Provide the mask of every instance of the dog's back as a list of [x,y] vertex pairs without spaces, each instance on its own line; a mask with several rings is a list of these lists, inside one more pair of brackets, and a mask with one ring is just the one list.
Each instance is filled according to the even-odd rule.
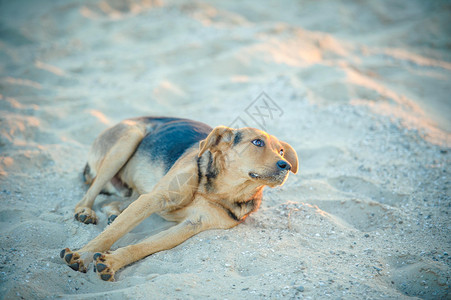
[[90,184],[98,172],[99,167],[101,163],[114,144],[126,134],[130,127],[141,128],[144,136],[142,140],[137,147],[135,152],[121,170],[103,188],[102,193],[128,196],[133,192],[140,194],[149,192],[153,187],[168,171],[183,154],[201,140],[205,139],[212,130],[211,127],[203,123],[187,119],[163,117],[142,117],[140,118],[128,119],[104,131],[96,140],[91,149],[88,161],[84,173],[85,181]]
[[146,156],[155,164],[162,164],[165,174],[183,154],[189,148],[201,140],[205,139],[212,130],[211,127],[203,123],[187,119],[175,118],[156,118],[150,117],[141,119],[144,123],[152,124],[152,129],[146,135],[138,147],[136,155],[142,156]]

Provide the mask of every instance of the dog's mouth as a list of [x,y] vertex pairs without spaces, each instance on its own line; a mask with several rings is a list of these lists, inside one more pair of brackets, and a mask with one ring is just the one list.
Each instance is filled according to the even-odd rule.
[[280,185],[284,182],[287,177],[288,171],[282,171],[268,175],[259,174],[255,172],[249,172],[249,177],[255,180],[262,181],[269,185],[270,186]]

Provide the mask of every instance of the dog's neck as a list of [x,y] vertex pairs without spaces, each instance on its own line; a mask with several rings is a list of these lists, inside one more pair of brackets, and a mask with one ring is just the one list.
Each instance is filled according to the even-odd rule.
[[228,174],[228,171],[220,157],[215,157],[210,151],[206,151],[202,156],[197,159],[198,171],[198,191],[204,198],[221,206],[226,210],[231,217],[237,221],[243,221],[249,214],[257,209],[260,205],[262,197],[262,190],[266,186],[255,182],[250,179],[242,179],[234,178]]

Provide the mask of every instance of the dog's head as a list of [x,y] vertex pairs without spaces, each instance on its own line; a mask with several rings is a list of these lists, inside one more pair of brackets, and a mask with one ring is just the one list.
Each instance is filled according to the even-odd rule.
[[237,179],[249,180],[272,187],[283,184],[287,177],[290,171],[296,174],[298,170],[298,158],[296,152],[290,145],[263,131],[253,128],[248,128],[234,129],[223,126],[218,126],[208,135],[206,139],[200,142],[200,146],[199,157],[208,149],[217,159],[221,160],[228,172]]

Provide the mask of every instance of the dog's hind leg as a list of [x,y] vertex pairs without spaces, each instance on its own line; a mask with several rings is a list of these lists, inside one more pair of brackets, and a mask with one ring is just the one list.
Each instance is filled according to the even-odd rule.
[[[145,135],[145,128],[133,125],[120,124],[127,127],[117,138],[118,138],[111,147],[105,154],[98,167],[96,176],[93,180],[91,185],[85,195],[75,208],[75,218],[81,222],[87,224],[91,223],[96,224],[97,220],[96,214],[92,209],[95,199],[102,189],[119,171],[126,163],[134,153],[137,147]],[[109,130],[114,130],[114,126],[113,128]]]

